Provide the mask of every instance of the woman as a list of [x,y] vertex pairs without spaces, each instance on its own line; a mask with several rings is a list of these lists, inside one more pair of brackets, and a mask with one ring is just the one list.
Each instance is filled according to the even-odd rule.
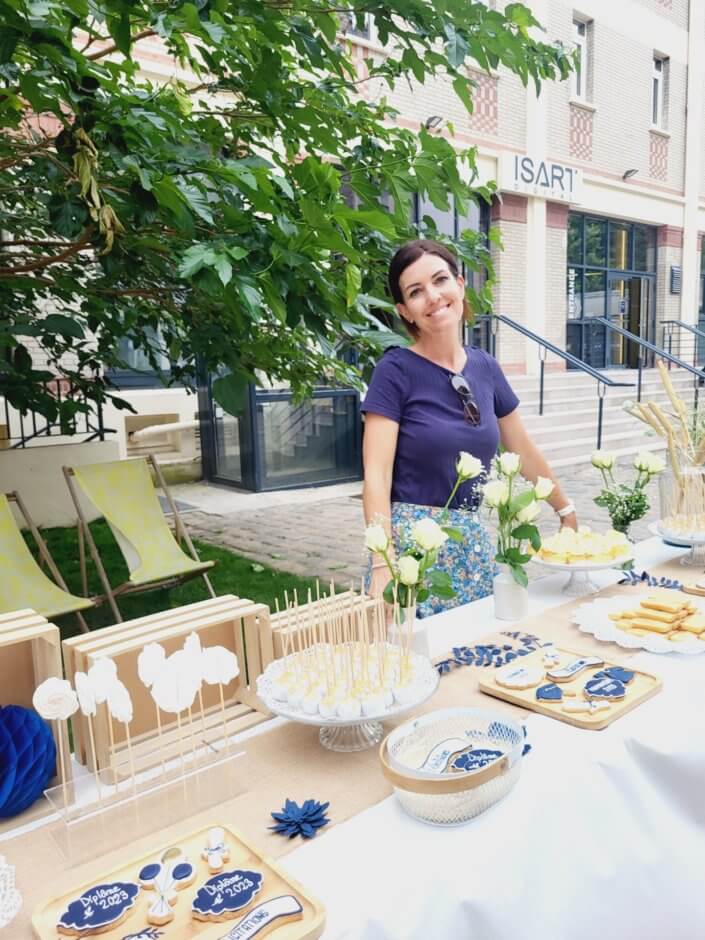
[[[409,347],[388,349],[375,369],[362,409],[366,413],[363,451],[364,471],[364,513],[367,524],[380,520],[391,534],[397,551],[399,538],[409,523],[428,514],[439,520],[456,478],[455,462],[460,451],[466,451],[481,460],[487,473],[499,446],[520,455],[523,475],[534,483],[538,476],[554,478],[546,460],[530,438],[518,413],[518,400],[496,360],[480,349],[461,345],[461,321],[469,312],[457,258],[444,246],[426,239],[403,244],[392,259],[388,274],[389,289],[414,343]],[[420,617],[491,594],[495,546],[473,511],[479,504],[476,480],[461,485],[454,499],[446,523],[463,529],[463,544],[448,541],[442,550],[441,563],[450,571],[457,597],[446,603],[432,597],[418,608]],[[577,529],[575,509],[557,484],[548,500],[564,524]],[[375,597],[381,594],[390,577],[382,556],[373,556],[368,588]]]

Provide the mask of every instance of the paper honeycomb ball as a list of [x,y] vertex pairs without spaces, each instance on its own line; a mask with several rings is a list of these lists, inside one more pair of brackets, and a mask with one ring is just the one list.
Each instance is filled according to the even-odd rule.
[[40,797],[54,774],[56,766],[56,747],[50,726],[34,710],[14,705],[0,707],[0,818],[12,817],[29,807]]

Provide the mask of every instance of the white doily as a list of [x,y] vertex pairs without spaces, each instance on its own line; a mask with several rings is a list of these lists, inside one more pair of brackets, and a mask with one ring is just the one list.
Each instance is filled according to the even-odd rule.
[[22,903],[21,893],[15,886],[15,868],[6,862],[5,856],[0,855],[0,928],[7,926],[15,917],[19,911]]

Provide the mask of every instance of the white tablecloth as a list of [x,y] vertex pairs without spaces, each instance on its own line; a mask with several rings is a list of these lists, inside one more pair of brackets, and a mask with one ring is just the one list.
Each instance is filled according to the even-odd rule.
[[[408,817],[392,796],[283,858],[283,865],[323,901],[329,914],[325,940],[429,940],[597,940],[703,940],[705,930],[705,656],[637,654],[632,663],[664,678],[662,693],[600,732],[579,729],[535,714],[526,721],[532,751],[524,760],[519,782],[504,800],[465,826],[452,829],[433,828]],[[507,624],[494,619],[491,598],[429,619],[432,653],[441,653],[454,643],[465,644]],[[567,577],[560,574],[532,584],[530,613],[566,602],[559,590]],[[653,539],[638,547],[637,568],[652,566],[680,554]],[[606,585],[618,579],[612,571],[595,575]],[[324,793],[304,795],[325,800]]]

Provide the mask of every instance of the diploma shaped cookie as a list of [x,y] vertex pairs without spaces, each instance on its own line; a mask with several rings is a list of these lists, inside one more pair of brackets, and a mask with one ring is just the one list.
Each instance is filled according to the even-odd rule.
[[205,921],[217,921],[232,918],[243,908],[250,904],[254,897],[261,889],[263,877],[261,872],[249,870],[232,870],[215,875],[202,885],[192,903],[192,915],[194,919]]
[[548,678],[556,682],[569,682],[584,669],[596,666],[602,666],[605,661],[596,656],[589,656],[576,659],[562,667],[548,670],[546,674]]
[[544,669],[537,666],[525,665],[518,665],[512,663],[509,665],[501,668],[496,672],[495,679],[498,685],[512,689],[524,689],[531,688],[538,685],[545,678],[545,673]]
[[70,903],[57,922],[57,931],[62,935],[82,937],[104,932],[113,928],[122,921],[133,906],[140,891],[140,886],[132,882],[112,882],[91,887]]
[[203,849],[201,854],[203,859],[207,862],[210,874],[216,874],[223,870],[230,856],[229,850],[225,842],[224,831],[222,827],[214,827],[209,830],[207,844]]

